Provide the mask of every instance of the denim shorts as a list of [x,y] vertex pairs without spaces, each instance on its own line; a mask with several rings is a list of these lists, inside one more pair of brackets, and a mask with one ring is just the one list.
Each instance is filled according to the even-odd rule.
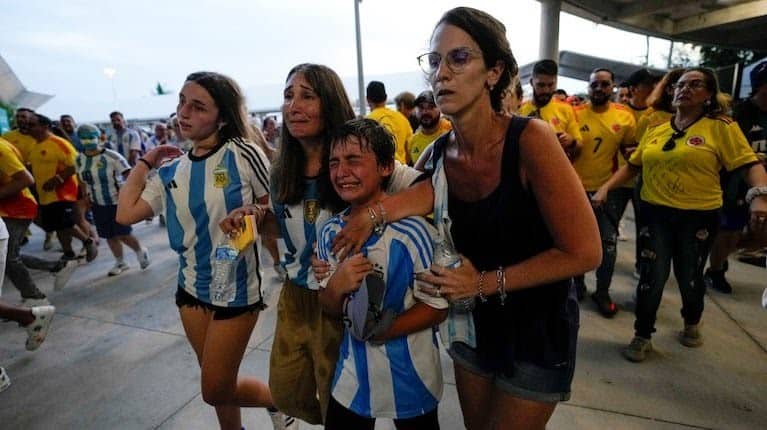
[[266,306],[262,300],[256,303],[250,305],[238,307],[227,307],[217,306],[203,301],[195,297],[183,289],[183,287],[179,286],[176,293],[176,305],[180,308],[185,306],[194,308],[201,307],[214,313],[213,320],[225,320],[232,319],[247,312],[254,313],[264,310]]
[[447,351],[456,364],[469,371],[483,377],[493,380],[495,386],[501,390],[515,397],[538,402],[553,403],[570,400],[571,384],[575,367],[574,357],[564,367],[552,368],[543,367],[532,363],[515,360],[512,365],[512,375],[507,375],[500,372],[484,369],[481,365],[476,350],[461,342],[454,342]]

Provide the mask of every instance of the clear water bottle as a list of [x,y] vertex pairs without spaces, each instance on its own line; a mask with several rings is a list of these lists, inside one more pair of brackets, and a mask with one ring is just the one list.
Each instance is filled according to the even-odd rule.
[[[435,241],[434,248],[434,258],[433,262],[438,265],[448,268],[457,268],[461,266],[460,256],[449,241],[442,236]],[[456,299],[450,302],[451,309],[458,312],[468,312],[472,311],[475,305],[475,297],[466,297],[464,298]]]
[[217,247],[214,254],[212,272],[213,278],[211,284],[211,298],[213,302],[230,302],[234,300],[236,294],[235,277],[235,270],[240,256],[238,250],[229,244],[222,244]]

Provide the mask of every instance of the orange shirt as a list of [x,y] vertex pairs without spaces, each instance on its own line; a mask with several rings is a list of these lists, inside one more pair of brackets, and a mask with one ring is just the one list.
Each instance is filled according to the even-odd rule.
[[[0,216],[4,218],[23,219],[34,219],[37,213],[37,204],[29,189],[25,187],[18,193],[12,196],[0,200]],[[0,186],[4,186],[12,181],[11,177],[21,171],[26,170],[22,162],[20,151],[13,145],[0,137]]]
[[69,176],[64,182],[51,191],[43,190],[43,184],[68,167],[74,167],[77,153],[73,146],[66,140],[51,134],[49,137],[31,147],[28,161],[31,167],[40,204],[45,205],[60,201],[77,201],[77,186],[76,175]]

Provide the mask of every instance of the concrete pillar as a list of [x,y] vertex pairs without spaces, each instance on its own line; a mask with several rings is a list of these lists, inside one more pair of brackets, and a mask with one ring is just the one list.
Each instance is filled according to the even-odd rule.
[[558,62],[559,48],[558,49],[559,29],[559,19],[561,8],[561,0],[540,0],[541,6],[540,34],[539,59],[551,59]]

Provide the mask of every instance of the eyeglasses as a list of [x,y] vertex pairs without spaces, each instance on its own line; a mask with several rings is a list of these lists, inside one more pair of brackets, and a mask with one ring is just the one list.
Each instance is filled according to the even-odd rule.
[[671,88],[675,90],[681,90],[686,87],[692,90],[697,90],[703,88],[708,88],[705,82],[701,80],[692,80],[690,81],[679,81],[670,85]]
[[662,151],[666,152],[670,151],[674,149],[676,145],[676,140],[685,136],[686,132],[686,131],[682,130],[678,130],[673,133],[667,142],[663,145],[662,150]]
[[[480,58],[482,54],[470,48],[466,47],[460,47],[448,51],[445,57],[446,63],[449,69],[454,73],[461,73],[472,58]],[[417,57],[419,65],[424,72],[428,75],[434,74],[437,70],[442,61],[443,57],[439,52],[428,52]]]
[[589,84],[590,89],[605,88],[609,88],[612,84],[611,82],[607,81],[594,81]]

